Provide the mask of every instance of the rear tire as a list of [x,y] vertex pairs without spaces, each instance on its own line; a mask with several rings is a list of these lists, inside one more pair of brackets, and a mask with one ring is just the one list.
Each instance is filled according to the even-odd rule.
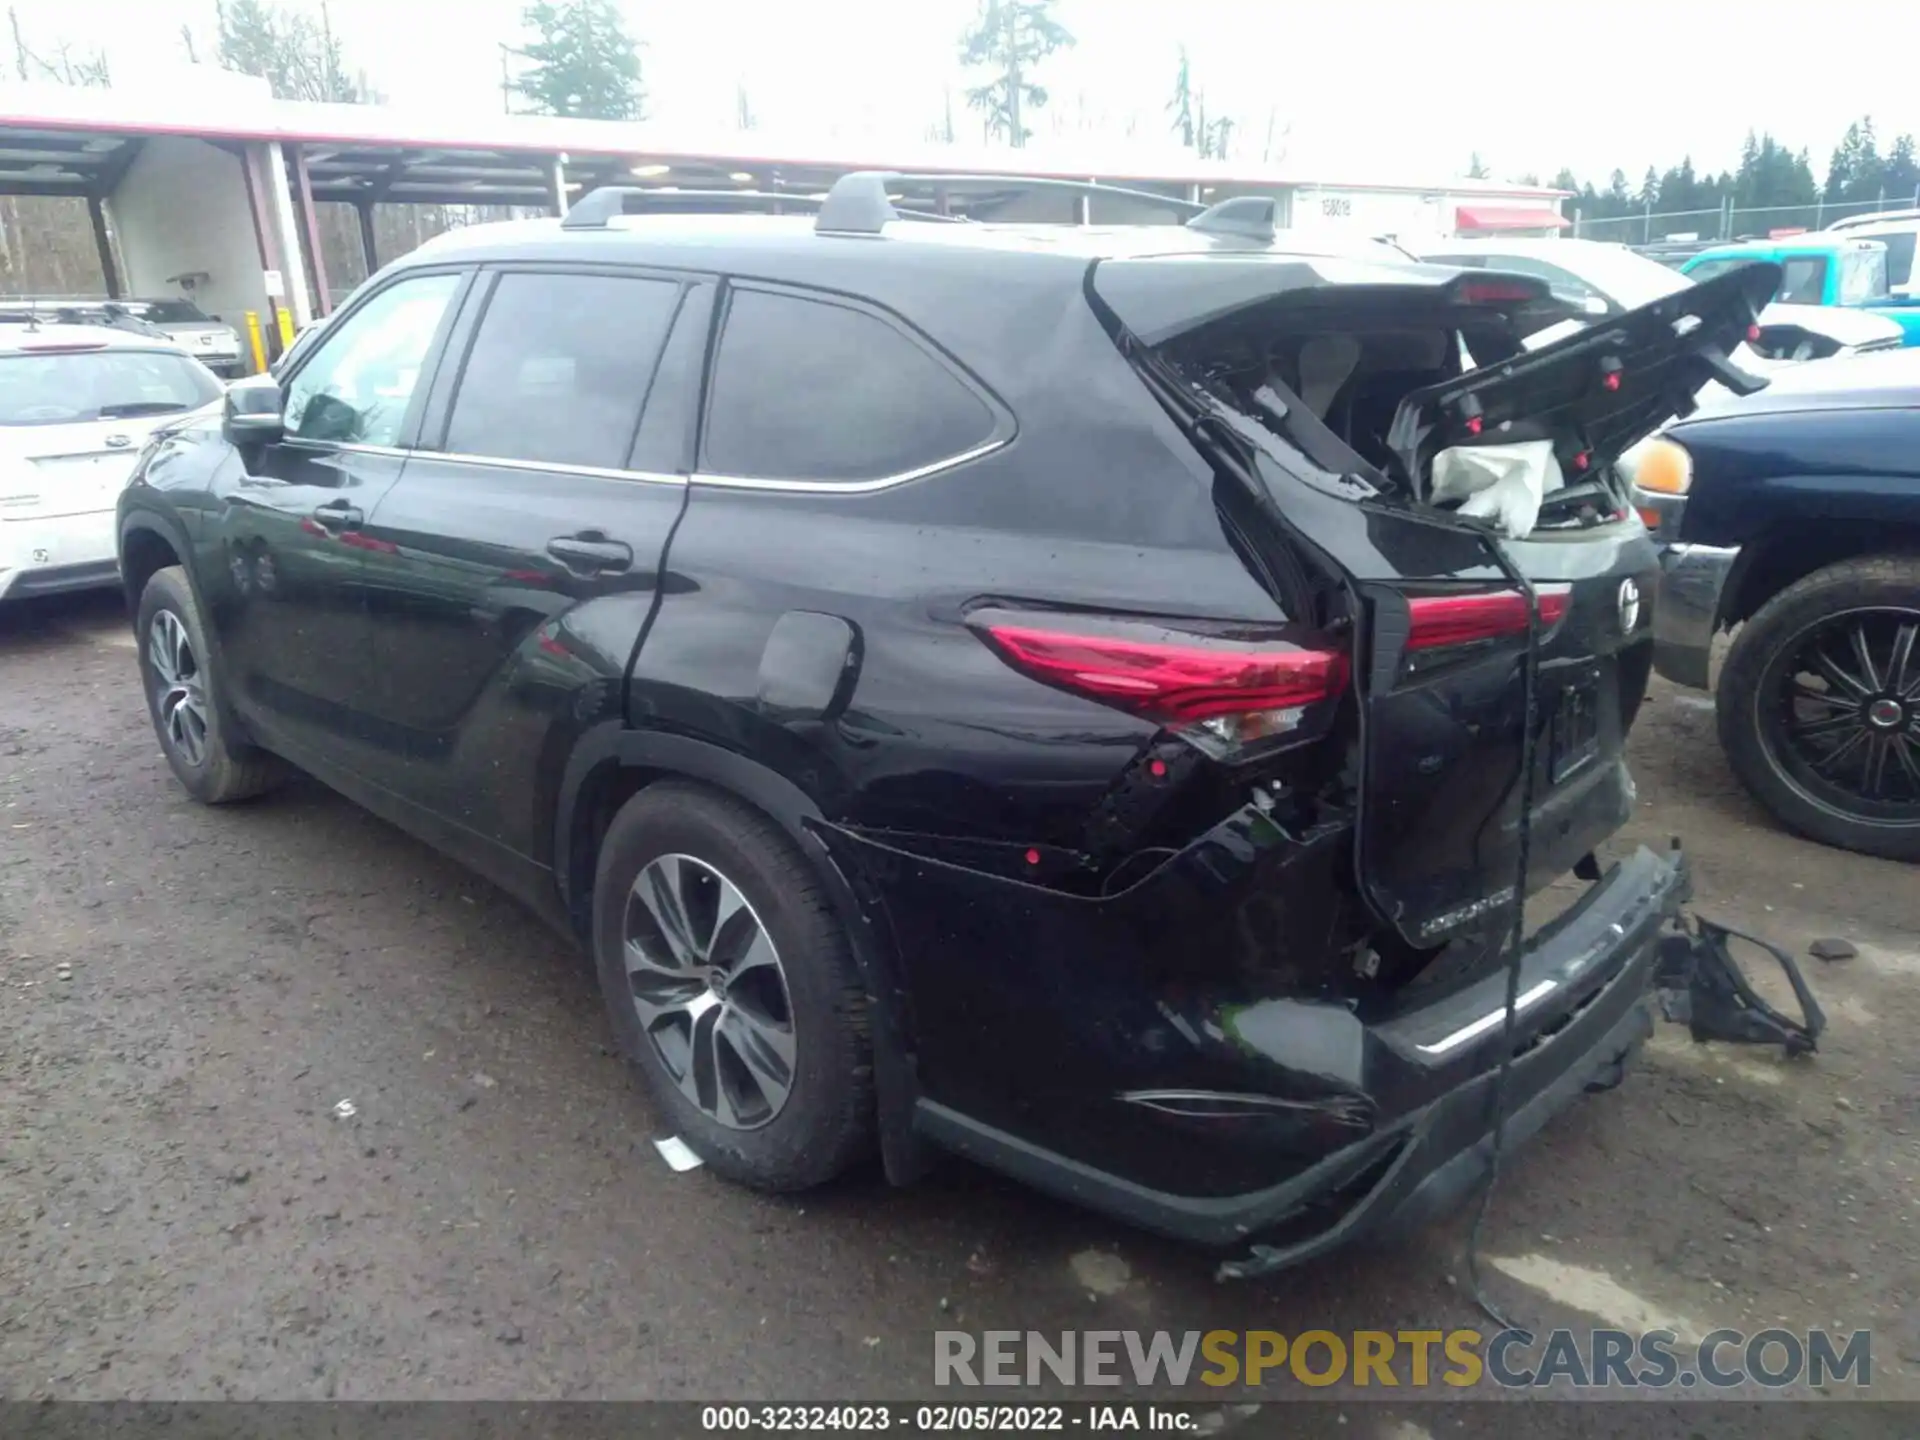
[[151,718],[163,752],[180,783],[194,799],[207,804],[222,804],[252,798],[282,782],[286,768],[277,758],[230,736],[220,674],[211,654],[197,603],[183,568],[171,565],[154,573],[142,591],[135,627],[141,676]]
[[[1920,557],[1882,556],[1850,560],[1816,571],[1769,600],[1743,627],[1729,653],[1717,686],[1717,725],[1731,767],[1750,792],[1787,827],[1825,844],[1891,859],[1920,860],[1920,780],[1908,766],[1920,765]],[[1865,661],[1851,648],[1856,627],[1862,627]],[[1821,674],[1821,657],[1838,662],[1838,674]],[[1884,749],[1876,784],[1868,763]],[[1834,750],[1851,739],[1858,749],[1842,755]]]
[[593,939],[596,965],[616,1039],[655,1097],[664,1121],[717,1173],[754,1188],[781,1193],[814,1187],[838,1175],[872,1149],[875,1124],[868,999],[846,936],[813,868],[769,818],[733,798],[692,784],[665,780],[640,791],[615,815],[600,849],[594,893]]

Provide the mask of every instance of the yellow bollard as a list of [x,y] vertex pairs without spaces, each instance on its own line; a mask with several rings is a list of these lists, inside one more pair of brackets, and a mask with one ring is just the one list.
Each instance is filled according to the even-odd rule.
[[291,312],[283,306],[276,307],[281,345],[281,353],[284,354],[292,346],[295,336]]
[[249,309],[245,314],[245,323],[249,339],[255,374],[265,373],[267,369],[267,362],[259,313]]

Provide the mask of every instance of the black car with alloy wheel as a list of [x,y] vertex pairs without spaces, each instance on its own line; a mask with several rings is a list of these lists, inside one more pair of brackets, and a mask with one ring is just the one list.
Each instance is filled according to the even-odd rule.
[[[295,766],[495,879],[592,952],[617,1038],[651,1091],[659,1124],[732,1179],[779,1191],[819,1184],[874,1152],[900,1182],[945,1148],[1163,1232],[1221,1246],[1260,1239],[1279,1264],[1435,1214],[1486,1172],[1496,1086],[1512,1138],[1620,1074],[1646,1032],[1654,950],[1687,891],[1679,851],[1600,854],[1635,804],[1622,750],[1650,674],[1656,551],[1610,464],[1727,364],[1775,277],[1731,274],[1532,352],[1522,340],[1567,314],[1536,279],[1413,264],[1384,245],[1302,250],[1231,209],[1160,227],[993,226],[894,205],[928,178],[859,174],[839,182],[814,215],[632,215],[622,191],[592,194],[565,219],[468,228],[437,239],[369,280],[290,363],[151,445],[119,506],[120,553],[152,716],[179,782],[209,804],[255,797]],[[1429,496],[1435,455],[1511,441],[1532,444],[1565,478],[1518,537]],[[1579,895],[1512,946],[1527,899],[1571,872]]]
[[[1920,860],[1920,353],[1907,349],[1783,369],[1760,393],[1718,401],[1668,428],[1636,475],[1637,501],[1663,544],[1663,574],[1655,625],[1657,669],[1677,683],[1716,692],[1719,735],[1735,774],[1770,812],[1795,831],[1828,844],[1894,859]],[[1716,680],[1711,672],[1716,636],[1735,631]]]

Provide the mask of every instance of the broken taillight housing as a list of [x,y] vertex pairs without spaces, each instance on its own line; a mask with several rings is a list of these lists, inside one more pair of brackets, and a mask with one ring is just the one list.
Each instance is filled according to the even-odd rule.
[[1009,665],[1047,684],[1155,721],[1215,759],[1238,759],[1303,732],[1317,708],[1337,699],[1346,687],[1350,666],[1344,652],[1236,629],[1225,634],[1183,629],[1177,622],[1098,616],[977,612],[969,623]]

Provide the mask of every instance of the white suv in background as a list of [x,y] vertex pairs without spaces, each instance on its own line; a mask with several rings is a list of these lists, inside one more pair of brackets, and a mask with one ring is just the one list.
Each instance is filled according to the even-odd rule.
[[147,439],[160,426],[220,399],[224,386],[210,370],[174,344],[112,328],[29,323],[0,326],[0,600],[116,584],[115,505]]

